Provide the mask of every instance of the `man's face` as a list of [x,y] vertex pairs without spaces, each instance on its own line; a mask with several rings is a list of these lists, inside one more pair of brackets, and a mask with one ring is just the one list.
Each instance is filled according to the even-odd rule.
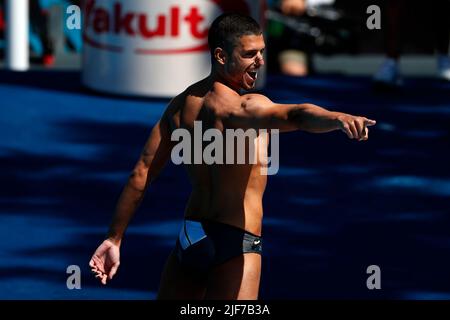
[[234,47],[232,52],[224,66],[225,68],[225,72],[230,81],[235,86],[247,90],[254,89],[259,68],[264,65],[264,61],[263,54],[265,47],[263,35],[246,35],[239,38],[238,44]]

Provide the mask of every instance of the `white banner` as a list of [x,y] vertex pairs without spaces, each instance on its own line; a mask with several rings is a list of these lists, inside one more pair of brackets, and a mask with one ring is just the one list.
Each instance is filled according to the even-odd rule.
[[[151,0],[85,0],[83,11],[84,24],[82,33],[84,38],[82,80],[85,85],[96,90],[107,92],[130,95],[160,97],[171,97],[181,92],[195,82],[207,76],[210,71],[210,57],[207,41],[208,28],[213,20],[224,11],[234,10],[251,15],[260,22],[263,16],[261,1],[243,0]],[[264,77],[258,77],[259,86],[264,82]]]

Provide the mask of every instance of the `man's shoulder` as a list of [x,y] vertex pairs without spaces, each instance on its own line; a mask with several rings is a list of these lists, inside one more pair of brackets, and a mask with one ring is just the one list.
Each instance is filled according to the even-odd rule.
[[211,84],[210,86],[208,82],[206,78],[192,84],[183,91],[180,95],[180,96],[184,96],[185,98],[190,97],[203,98],[211,89]]
[[261,108],[266,106],[272,103],[272,102],[269,98],[262,94],[254,93],[250,93],[241,96],[242,100],[242,106],[245,108]]
[[173,111],[188,107],[197,101],[203,99],[205,94],[201,89],[198,83],[194,83],[183,91],[171,99],[168,106],[168,112]]

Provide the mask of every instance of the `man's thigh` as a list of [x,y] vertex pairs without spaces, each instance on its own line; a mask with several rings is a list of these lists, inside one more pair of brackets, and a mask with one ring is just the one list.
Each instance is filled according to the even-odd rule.
[[212,270],[205,297],[206,299],[229,300],[255,300],[258,298],[261,270],[261,255],[256,253],[246,253],[235,257],[216,267]]
[[165,300],[167,299],[171,300],[192,299],[204,299],[206,289],[207,277],[206,275],[195,274],[188,271],[180,265],[180,263],[174,251],[170,255],[167,261],[164,269],[162,273],[160,286],[157,299]]

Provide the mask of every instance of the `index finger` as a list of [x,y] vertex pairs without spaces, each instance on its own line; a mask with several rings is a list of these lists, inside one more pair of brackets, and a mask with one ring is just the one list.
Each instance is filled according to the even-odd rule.
[[369,119],[365,118],[364,121],[364,125],[367,126],[373,126],[377,123],[375,122],[377,121]]

